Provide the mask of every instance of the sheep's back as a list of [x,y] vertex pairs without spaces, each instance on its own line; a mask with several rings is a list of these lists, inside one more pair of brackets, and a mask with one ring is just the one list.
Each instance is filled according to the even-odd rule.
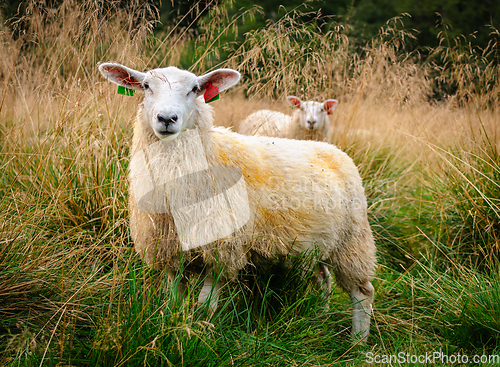
[[270,238],[288,247],[291,242],[295,241],[297,251],[301,251],[309,247],[311,242],[323,242],[326,246],[325,251],[330,251],[339,246],[346,246],[347,237],[369,230],[366,215],[366,200],[360,176],[354,163],[347,155],[334,146],[326,143],[253,136],[245,136],[216,128],[212,130],[214,146],[214,165],[233,166],[240,168],[246,183],[250,206],[253,217],[248,229],[254,238]]
[[290,123],[291,117],[280,112],[268,110],[259,110],[248,116],[240,125],[239,133],[246,135],[254,135],[278,137],[285,137],[290,136],[292,127]]

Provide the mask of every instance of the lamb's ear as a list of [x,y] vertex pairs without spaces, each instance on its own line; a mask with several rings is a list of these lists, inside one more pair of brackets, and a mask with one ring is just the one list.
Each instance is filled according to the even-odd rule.
[[323,104],[324,109],[327,113],[328,115],[333,113],[334,108],[337,106],[338,102],[337,100],[333,99],[327,99],[329,100],[325,100]]
[[124,87],[137,90],[143,90],[142,83],[146,74],[129,68],[117,63],[101,63],[98,68],[102,75],[106,78],[112,82]]
[[198,77],[198,81],[200,90],[200,93],[204,93],[209,83],[218,88],[219,93],[220,92],[229,88],[236,84],[239,80],[241,76],[239,72],[231,69],[219,69]]
[[302,103],[303,103],[301,99],[297,97],[293,96],[287,96],[286,99],[290,106],[297,108],[301,108]]

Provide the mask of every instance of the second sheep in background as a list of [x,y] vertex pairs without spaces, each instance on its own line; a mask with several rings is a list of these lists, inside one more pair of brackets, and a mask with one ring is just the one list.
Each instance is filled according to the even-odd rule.
[[264,110],[257,111],[248,116],[240,125],[239,132],[246,135],[256,135],[296,139],[306,139],[330,141],[330,123],[328,115],[332,114],[334,109],[337,105],[338,101],[334,99],[328,99],[323,102],[309,101],[303,101],[299,98],[294,96],[289,96],[286,98],[289,105],[295,109],[292,116],[286,115],[278,111]]

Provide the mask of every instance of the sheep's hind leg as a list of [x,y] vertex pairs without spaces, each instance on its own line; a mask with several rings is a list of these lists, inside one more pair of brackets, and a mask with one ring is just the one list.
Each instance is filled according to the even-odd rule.
[[353,305],[353,314],[352,335],[354,340],[366,341],[369,335],[370,321],[372,310],[372,305],[374,297],[374,286],[367,280],[362,286],[358,286],[351,290],[350,294]]
[[318,285],[321,286],[323,293],[321,299],[325,303],[325,307],[328,311],[329,307],[328,301],[331,294],[332,282],[332,277],[326,265],[322,263],[319,263],[315,270],[316,271],[317,281]]
[[209,300],[209,308],[212,313],[217,309],[220,290],[221,288],[221,282],[217,279],[214,284],[214,279],[212,276],[208,276],[204,279],[204,283],[200,292],[198,300],[198,304],[202,304]]

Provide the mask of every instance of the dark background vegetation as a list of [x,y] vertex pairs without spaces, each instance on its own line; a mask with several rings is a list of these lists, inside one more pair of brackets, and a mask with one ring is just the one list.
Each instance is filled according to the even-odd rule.
[[[247,19],[240,29],[238,37],[243,38],[244,32],[264,26],[268,21],[275,22],[292,9],[298,8],[302,11],[319,12],[333,22],[350,26],[352,30],[350,36],[361,44],[373,38],[388,19],[407,12],[411,17],[405,20],[406,27],[417,31],[414,47],[436,47],[440,41],[438,34],[442,29],[438,26],[444,23],[449,25],[447,32],[451,38],[463,35],[465,45],[469,42],[481,48],[486,48],[491,39],[492,26],[498,28],[500,20],[500,2],[492,0],[474,2],[463,0],[358,0],[310,1],[305,4],[302,0],[269,0],[265,1],[241,0],[224,1],[216,0],[163,1],[159,0],[149,0],[148,3],[155,6],[160,12],[160,22],[155,26],[155,31],[161,31],[166,27],[176,24],[180,27],[188,27],[194,32],[198,32],[200,21],[208,11],[221,3],[231,7],[233,13],[258,6],[263,10],[252,19]],[[23,0],[3,0],[0,6],[4,19],[11,19],[11,24],[22,16],[25,10],[25,6]],[[48,7],[58,6],[63,0],[41,0],[40,3]],[[125,7],[135,0],[116,0],[108,3],[118,3]]]

